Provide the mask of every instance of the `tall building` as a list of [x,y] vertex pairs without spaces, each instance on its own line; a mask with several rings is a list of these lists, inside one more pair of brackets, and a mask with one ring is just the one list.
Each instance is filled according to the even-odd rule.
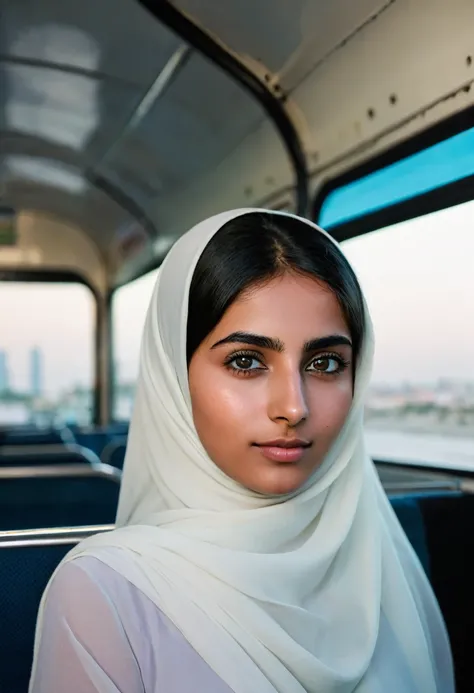
[[37,346],[30,351],[30,391],[33,396],[37,397],[41,395],[43,390],[43,359],[41,351]]
[[0,393],[4,393],[8,391],[10,387],[9,379],[8,358],[7,352],[4,350],[0,350]]

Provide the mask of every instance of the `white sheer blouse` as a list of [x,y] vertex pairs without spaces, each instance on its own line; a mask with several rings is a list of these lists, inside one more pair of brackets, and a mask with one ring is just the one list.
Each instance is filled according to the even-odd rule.
[[229,689],[193,649],[167,617],[144,595],[122,576],[95,558],[83,556],[63,565],[54,579],[48,594],[40,637],[36,669],[30,685],[30,693],[196,693],[231,693]]

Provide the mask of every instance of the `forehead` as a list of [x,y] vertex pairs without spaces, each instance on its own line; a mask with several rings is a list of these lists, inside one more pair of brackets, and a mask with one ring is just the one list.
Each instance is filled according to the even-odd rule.
[[326,334],[342,334],[350,337],[349,330],[337,298],[328,286],[310,277],[288,273],[273,279],[263,284],[252,287],[235,300],[226,312],[214,332],[219,334],[239,330],[244,330],[268,336],[279,337],[286,341],[292,335],[301,339],[312,338]]

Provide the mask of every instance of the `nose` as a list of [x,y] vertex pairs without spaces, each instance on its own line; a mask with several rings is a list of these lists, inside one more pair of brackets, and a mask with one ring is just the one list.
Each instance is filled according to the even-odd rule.
[[305,393],[305,389],[303,379],[299,371],[293,371],[279,374],[274,373],[270,378],[269,389],[268,412],[269,418],[274,422],[282,421],[291,427],[295,427],[307,419],[309,415],[309,411]]

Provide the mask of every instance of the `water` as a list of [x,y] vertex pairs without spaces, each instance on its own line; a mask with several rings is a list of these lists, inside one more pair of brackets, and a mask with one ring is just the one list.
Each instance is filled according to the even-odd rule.
[[366,441],[369,454],[374,458],[430,464],[437,466],[449,467],[464,470],[474,470],[474,437],[448,436],[400,431],[374,429],[366,428]]

